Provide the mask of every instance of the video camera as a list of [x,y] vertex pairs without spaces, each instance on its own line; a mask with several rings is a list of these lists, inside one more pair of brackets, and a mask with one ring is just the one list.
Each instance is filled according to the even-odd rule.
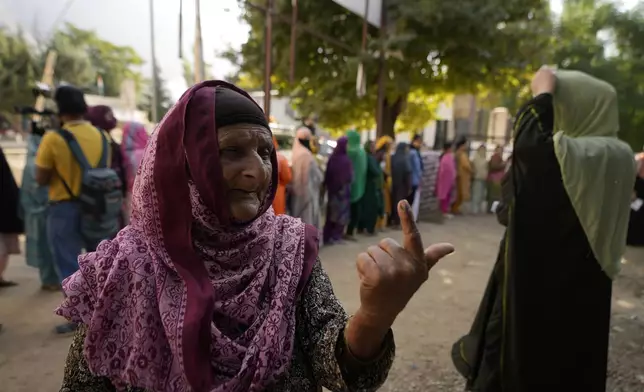
[[[22,116],[23,122],[28,121],[30,125],[31,132],[35,134],[42,135],[48,129],[54,129],[59,127],[60,123],[56,111],[45,109],[39,110],[34,107],[27,106],[23,107],[15,107],[14,112]],[[49,86],[43,83],[37,83],[32,89],[33,96],[37,99],[41,97],[46,100],[50,100],[53,96],[53,89]]]

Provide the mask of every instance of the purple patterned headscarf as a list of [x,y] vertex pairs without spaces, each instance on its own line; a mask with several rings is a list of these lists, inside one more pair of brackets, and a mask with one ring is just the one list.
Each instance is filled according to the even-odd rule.
[[215,115],[215,87],[232,89],[251,99],[246,93],[225,82],[207,81],[190,88],[163,119],[149,141],[134,187],[131,225],[122,230],[114,240],[101,242],[97,251],[79,257],[80,270],[63,283],[66,298],[56,313],[87,326],[84,353],[90,369],[95,375],[108,377],[117,389],[129,386],[154,391],[234,392],[266,390],[284,375],[291,361],[295,330],[295,303],[308,277],[317,254],[317,230],[287,215],[276,216],[271,207],[277,176],[277,154],[272,154],[273,169],[271,189],[256,219],[243,227],[233,225],[222,189],[225,185],[219,162]]

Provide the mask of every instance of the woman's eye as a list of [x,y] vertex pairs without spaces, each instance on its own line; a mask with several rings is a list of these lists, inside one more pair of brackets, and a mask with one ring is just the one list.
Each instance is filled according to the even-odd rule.
[[236,147],[227,147],[220,150],[220,154],[225,154],[229,155],[231,154],[235,154],[239,153],[240,150]]

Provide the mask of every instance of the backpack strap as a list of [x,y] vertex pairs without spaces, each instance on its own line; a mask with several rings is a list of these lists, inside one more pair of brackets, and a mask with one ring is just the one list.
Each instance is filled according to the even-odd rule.
[[67,143],[69,148],[76,160],[80,167],[82,171],[85,171],[91,169],[90,165],[82,151],[82,150],[78,142],[74,136],[70,131],[63,129],[59,129],[56,131]]
[[100,129],[98,129],[99,132],[101,136],[102,142],[102,151],[100,160],[97,166],[97,168],[107,168],[107,163],[108,155],[110,151],[109,141],[107,139],[104,132]]
[[[75,153],[73,147],[74,143],[80,150],[80,147],[72,133],[64,129],[59,129],[54,131],[59,134],[66,142],[72,153],[75,157],[81,167],[82,165]],[[59,173],[58,175],[63,185],[71,200],[77,199],[77,197],[72,191],[70,187],[62,176]],[[81,156],[85,162],[87,162],[84,156],[81,150]]]
[[[92,168],[84,154],[78,142],[75,137],[70,131],[63,129],[59,129],[56,131],[67,143],[69,148],[80,167],[82,171],[86,171]],[[102,151],[100,160],[96,168],[106,168],[109,149],[109,143],[103,131],[97,129],[101,136],[102,146]]]

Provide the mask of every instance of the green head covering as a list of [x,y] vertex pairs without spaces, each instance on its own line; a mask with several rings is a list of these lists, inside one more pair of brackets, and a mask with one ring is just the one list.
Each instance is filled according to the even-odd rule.
[[555,130],[564,131],[565,135],[570,137],[591,136],[617,137],[619,129],[619,115],[616,92],[612,85],[604,81],[578,71],[558,71],[554,105],[555,115]]
[[365,151],[362,147],[360,134],[354,130],[347,131],[348,144],[347,153],[353,165],[353,180],[351,188],[351,202],[353,203],[359,201],[365,193],[367,166],[367,156]]
[[363,145],[363,147],[365,151],[367,154],[371,154],[372,150],[372,146],[374,146],[374,142],[371,140],[367,140]]
[[619,271],[625,246],[630,210],[630,203],[635,177],[634,154],[628,145],[617,138],[619,123],[616,90],[609,84],[579,71],[556,71],[556,87],[554,95],[555,130],[554,141],[555,152],[561,168],[563,183],[582,226],[595,256],[604,271],[612,280]]

